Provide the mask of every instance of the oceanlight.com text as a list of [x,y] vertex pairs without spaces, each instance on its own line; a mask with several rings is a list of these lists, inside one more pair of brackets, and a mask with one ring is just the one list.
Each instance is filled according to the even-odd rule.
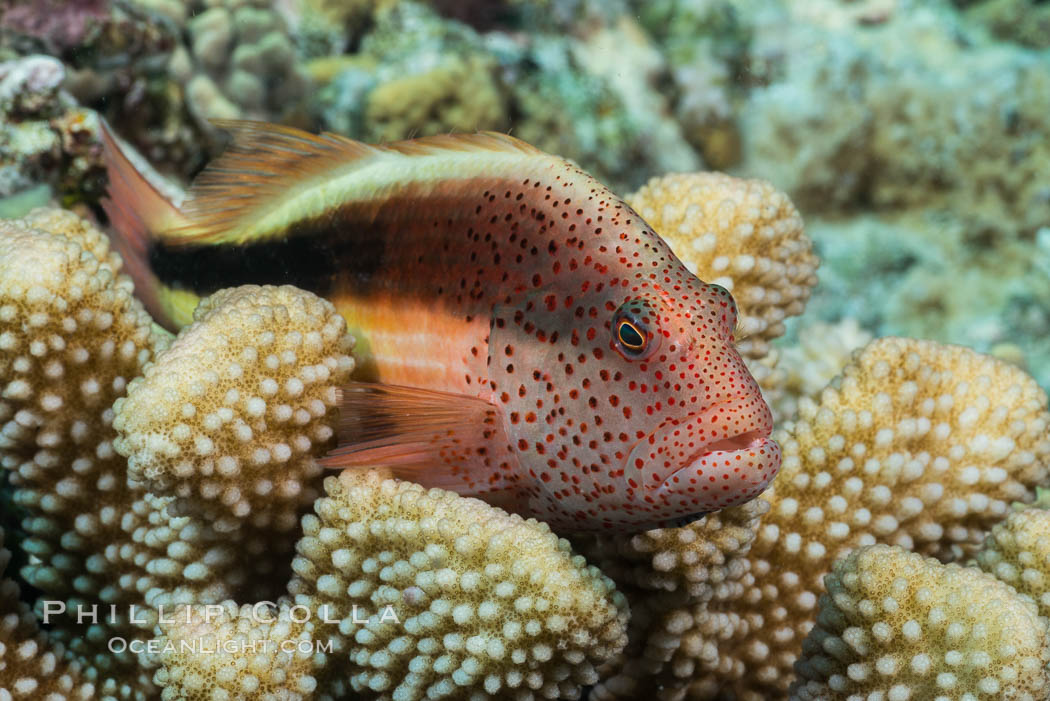
[[335,650],[333,641],[292,639],[282,640],[217,640],[197,639],[176,641],[155,639],[145,640],[114,637],[109,640],[108,647],[111,652],[118,653],[129,651],[134,654],[148,653],[152,655],[177,653],[198,655],[219,653],[232,655],[245,654],[257,654],[272,655],[278,652],[307,654],[324,653],[331,653]]

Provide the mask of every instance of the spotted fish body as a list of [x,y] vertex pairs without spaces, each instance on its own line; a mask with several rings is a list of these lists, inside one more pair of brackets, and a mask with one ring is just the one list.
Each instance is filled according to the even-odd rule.
[[345,444],[326,460],[332,466],[388,465],[405,478],[478,496],[570,531],[631,530],[671,523],[753,498],[767,486],[780,465],[779,447],[769,439],[772,415],[733,344],[736,307],[726,289],[699,281],[624,201],[569,162],[500,134],[432,137],[376,147],[336,137],[253,123],[224,123],[235,134],[232,146],[197,179],[181,212],[150,188],[110,140],[110,211],[121,250],[151,312],[174,327],[186,323],[196,298],[235,284],[294,284],[332,300],[357,338],[363,376],[344,390]]

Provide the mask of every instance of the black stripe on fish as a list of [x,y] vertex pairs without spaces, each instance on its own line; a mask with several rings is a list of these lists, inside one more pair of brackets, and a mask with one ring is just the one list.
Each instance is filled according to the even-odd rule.
[[304,221],[294,224],[285,237],[238,244],[170,244],[157,240],[152,242],[149,251],[149,263],[158,280],[169,287],[188,290],[203,297],[223,288],[246,284],[289,284],[328,298],[337,290],[367,290],[372,278],[382,266],[386,240],[380,236],[350,237],[333,237],[333,223]]

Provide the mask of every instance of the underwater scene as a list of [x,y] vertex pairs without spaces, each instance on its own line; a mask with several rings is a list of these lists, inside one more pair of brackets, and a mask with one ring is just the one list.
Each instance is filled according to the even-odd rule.
[[373,701],[582,699],[592,701],[933,701],[1050,700],[1050,2],[1021,0],[0,0],[0,700]]

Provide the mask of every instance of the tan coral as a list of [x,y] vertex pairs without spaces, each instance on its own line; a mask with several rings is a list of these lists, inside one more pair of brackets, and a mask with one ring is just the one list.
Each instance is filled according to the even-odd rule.
[[763,395],[773,412],[775,426],[795,416],[801,397],[814,398],[841,370],[848,362],[852,353],[872,341],[872,335],[861,327],[855,319],[845,319],[835,324],[820,322],[802,325],[798,330],[798,342],[792,345],[774,349],[762,359],[747,364],[761,387]]
[[659,176],[625,199],[666,242],[687,267],[705,281],[723,285],[733,294],[740,311],[738,346],[742,355],[756,360],[769,352],[768,342],[784,333],[783,319],[801,313],[816,279],[818,260],[804,231],[801,217],[788,197],[765,181],[743,179],[719,173],[691,173]]
[[760,498],[741,505],[720,510],[681,528],[659,528],[635,534],[617,533],[577,537],[573,542],[590,561],[617,582],[645,591],[682,591],[695,600],[711,600],[716,587],[737,577],[755,535],[755,526],[768,509],[768,503]]
[[[303,518],[304,533],[293,566],[297,576],[290,585],[297,603],[316,610],[325,605],[342,621],[338,630],[349,638],[347,675],[354,692],[368,698],[404,701],[427,698],[486,699],[578,698],[583,685],[597,682],[597,667],[618,652],[625,642],[626,603],[608,578],[571,551],[568,542],[551,533],[546,525],[512,516],[485,503],[448,492],[349,470],[324,482],[328,496],[315,502],[316,515]],[[355,625],[351,618],[354,605],[369,622]]]
[[105,264],[113,271],[119,271],[122,266],[122,262],[118,254],[110,249],[109,240],[106,235],[70,211],[50,208],[36,208],[17,221],[16,225],[47,232],[75,242],[97,260]]
[[[174,495],[153,494],[127,479],[127,461],[116,452],[112,404],[168,340],[153,333],[149,318],[131,295],[131,281],[117,273],[118,259],[110,252],[103,236],[70,213],[40,211],[21,221],[3,223],[0,233],[0,466],[9,471],[14,502],[25,511],[23,548],[32,556],[20,574],[48,600],[58,600],[71,612],[79,606],[117,606],[117,617],[99,616],[98,623],[78,624],[72,612],[54,619],[48,637],[67,644],[101,697],[144,698],[153,696],[152,659],[107,649],[110,637],[143,640],[151,636],[156,606],[181,602],[210,603],[237,596],[264,598],[285,589],[295,535],[245,524],[234,537],[191,515],[204,507],[175,509]],[[260,329],[259,337],[293,335],[281,326],[298,311],[328,308],[315,297],[296,291],[284,316],[244,291],[215,296],[201,313],[219,320],[262,318],[274,327]],[[317,393],[329,393],[340,377],[348,360],[342,358],[335,373],[323,362],[298,367],[286,377],[301,376],[307,422],[293,411],[290,423],[310,439],[313,458],[325,449],[317,441],[320,424],[328,420],[326,404],[315,419]],[[317,328],[303,331],[304,359],[343,322],[326,313],[315,318]],[[207,380],[209,371],[198,364],[187,368],[181,379],[190,387]],[[129,619],[129,605],[138,606],[142,624]],[[340,348],[349,342],[341,336],[333,342]],[[248,310],[256,300],[261,303],[256,313]]]
[[752,580],[748,579],[750,563],[746,556],[756,535],[756,525],[769,506],[762,498],[709,515],[683,528],[656,529],[637,534],[613,534],[580,538],[576,542],[585,556],[610,576],[627,595],[631,605],[628,647],[590,695],[596,701],[639,698],[658,688],[654,698],[681,698],[688,682],[704,669],[701,661],[718,657],[716,642],[719,627],[728,632],[735,628],[736,615],[711,616],[708,611],[741,599]]
[[867,345],[844,370],[840,384],[824,390],[818,402],[802,401],[798,420],[777,435],[785,456],[781,473],[765,496],[772,508],[760,526],[750,557],[755,580],[742,613],[749,623],[722,652],[742,661],[748,673],[728,685],[742,698],[766,698],[785,689],[802,640],[813,623],[822,578],[833,561],[857,547],[881,542],[947,558],[975,550],[986,530],[1008,513],[1011,501],[1033,499],[1035,485],[1045,481],[1050,460],[1049,418],[1046,395],[1025,372],[1004,362],[960,347],[907,339],[884,338]]
[[155,674],[155,680],[163,690],[161,697],[164,701],[302,701],[313,698],[317,685],[315,674],[326,662],[324,653],[315,651],[313,611],[293,611],[287,600],[274,605],[238,605],[230,600],[219,605],[178,607],[160,625],[162,635],[157,642],[163,667]]
[[798,419],[775,433],[785,456],[779,476],[763,496],[772,506],[759,523],[746,559],[723,588],[724,599],[653,598],[649,606],[658,608],[644,625],[632,623],[631,649],[638,650],[642,664],[627,664],[603,681],[604,698],[632,698],[624,690],[654,688],[659,699],[735,697],[744,701],[784,698],[804,637],[813,625],[823,577],[836,559],[859,547],[882,542],[944,557],[958,557],[976,549],[986,530],[1008,513],[1012,500],[1031,500],[1034,486],[1045,480],[1050,462],[1050,421],[1046,395],[1026,373],[1009,364],[961,347],[889,337],[867,345],[843,371],[842,378],[814,400],[801,399]]
[[1009,514],[1006,520],[993,528],[975,558],[977,566],[995,576],[1035,602],[1042,616],[1050,617],[1050,512],[1044,508],[1029,508]]
[[0,528],[0,700],[45,699],[49,701],[86,701],[96,698],[95,686],[85,679],[79,663],[67,661],[62,644],[51,644],[39,627],[35,618],[26,605],[20,601],[19,586],[4,575],[12,553],[4,548],[4,531]]
[[972,701],[1003,699],[1045,699],[1050,693],[1050,645],[1046,622],[1031,601],[1018,596],[1014,589],[977,569],[947,564],[890,546],[878,545],[859,549],[837,564],[826,580],[828,593],[821,596],[817,625],[806,640],[797,668],[801,679],[793,686],[791,698],[799,701],[872,698],[900,701],[920,699],[968,699]]
[[317,497],[310,483],[322,472],[314,458],[325,450],[333,435],[339,385],[347,380],[354,364],[348,353],[352,342],[343,319],[329,302],[295,288],[245,286],[221,291],[201,301],[194,314],[195,323],[181,331],[174,343],[129,386],[128,396],[115,404],[116,449],[128,458],[128,475],[146,482],[153,492],[176,496],[178,511],[213,518],[219,530],[232,530],[246,520],[256,527],[288,531],[296,526],[300,508]]
[[[126,483],[124,461],[113,451],[110,405],[150,358],[159,338],[151,333],[150,320],[131,293],[131,281],[117,273],[118,260],[109,251],[104,237],[70,212],[38,209],[23,220],[0,223],[0,466],[9,471],[14,501],[29,514],[21,523],[28,535],[21,546],[33,556],[21,572],[26,581],[50,599],[63,602],[72,610],[78,603],[135,603],[156,582],[134,559],[143,557],[141,545],[132,545],[122,563],[108,562],[103,554],[113,542],[129,542],[123,530],[142,525],[126,513],[137,495]],[[108,687],[103,679],[138,665],[132,656],[111,654],[96,645],[105,639],[108,625],[82,626],[63,618],[55,623],[51,634],[65,641],[92,667],[100,693],[124,694],[119,687]],[[147,675],[141,688],[122,687],[131,695],[150,690]],[[114,628],[133,634],[126,621],[115,621]]]

